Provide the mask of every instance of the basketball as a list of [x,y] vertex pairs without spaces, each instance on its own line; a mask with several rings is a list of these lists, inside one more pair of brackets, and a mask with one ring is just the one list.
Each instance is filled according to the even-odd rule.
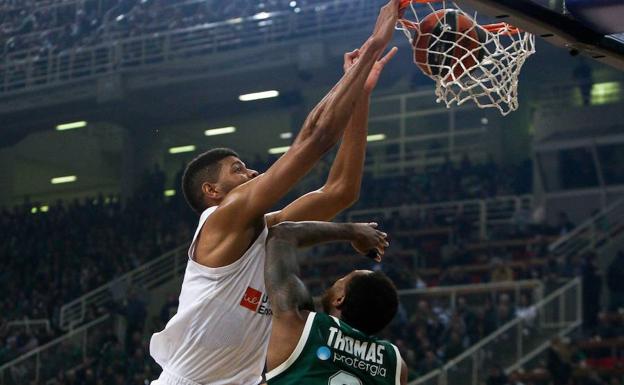
[[449,76],[452,67],[455,80],[460,78],[464,73],[480,63],[484,55],[483,49],[479,49],[480,45],[486,40],[486,31],[472,19],[462,12],[455,9],[442,9],[428,15],[419,23],[419,27],[413,40],[415,62],[424,73],[431,76],[439,76],[445,79]]

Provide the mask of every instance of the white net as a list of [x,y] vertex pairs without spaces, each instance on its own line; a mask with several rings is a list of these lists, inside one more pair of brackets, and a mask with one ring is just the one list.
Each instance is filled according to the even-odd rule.
[[[403,31],[414,48],[414,60],[424,73],[436,82],[435,92],[438,103],[444,102],[449,107],[454,104],[459,106],[468,101],[474,101],[479,108],[497,108],[504,116],[518,108],[518,75],[527,58],[535,52],[535,36],[504,23],[482,26],[477,23],[476,13],[472,16],[463,11],[453,2],[440,1],[436,8],[431,2],[417,10],[413,2],[409,7],[416,20],[401,19],[399,29]],[[424,8],[428,16],[420,17]]]

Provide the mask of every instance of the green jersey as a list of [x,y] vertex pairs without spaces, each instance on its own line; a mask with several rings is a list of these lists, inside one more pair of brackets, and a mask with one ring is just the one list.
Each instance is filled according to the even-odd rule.
[[281,365],[267,373],[267,385],[400,385],[401,359],[398,349],[391,343],[365,334],[334,317],[321,313],[311,312],[308,316],[303,332],[296,347],[290,357]]

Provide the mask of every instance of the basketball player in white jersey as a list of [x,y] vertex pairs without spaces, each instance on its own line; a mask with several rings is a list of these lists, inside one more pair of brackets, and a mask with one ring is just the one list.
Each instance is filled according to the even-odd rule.
[[[178,311],[162,331],[152,336],[149,353],[164,370],[155,385],[220,385],[231,384],[256,385],[261,381],[270,332],[271,312],[264,284],[265,243],[269,227],[284,221],[329,220],[358,198],[364,160],[369,96],[388,57],[379,60],[392,37],[399,10],[399,0],[391,0],[381,10],[373,33],[357,53],[358,59],[333,88],[310,113],[290,149],[263,174],[247,168],[234,151],[226,149],[215,149],[202,154],[189,163],[183,178],[183,188],[185,197],[194,210],[201,214],[199,224],[189,250],[189,259],[180,295]],[[305,195],[278,212],[265,214],[299,181],[309,172],[323,155],[336,144],[345,130],[344,139],[329,174],[328,181],[321,189]],[[383,246],[374,251],[383,255]]]

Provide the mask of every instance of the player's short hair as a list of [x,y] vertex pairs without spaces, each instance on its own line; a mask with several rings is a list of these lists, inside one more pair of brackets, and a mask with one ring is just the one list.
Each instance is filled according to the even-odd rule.
[[397,290],[394,284],[384,273],[378,271],[373,273],[357,275],[352,278],[348,283],[345,289],[345,298],[340,308],[341,312],[341,319],[351,326],[369,335],[376,334],[389,324],[396,314],[398,307],[398,297]]
[[193,210],[200,214],[207,208],[202,198],[202,184],[206,182],[213,183],[217,182],[221,167],[220,161],[229,156],[240,157],[235,151],[228,148],[214,148],[199,155],[188,163],[182,177],[182,190],[186,201]]

